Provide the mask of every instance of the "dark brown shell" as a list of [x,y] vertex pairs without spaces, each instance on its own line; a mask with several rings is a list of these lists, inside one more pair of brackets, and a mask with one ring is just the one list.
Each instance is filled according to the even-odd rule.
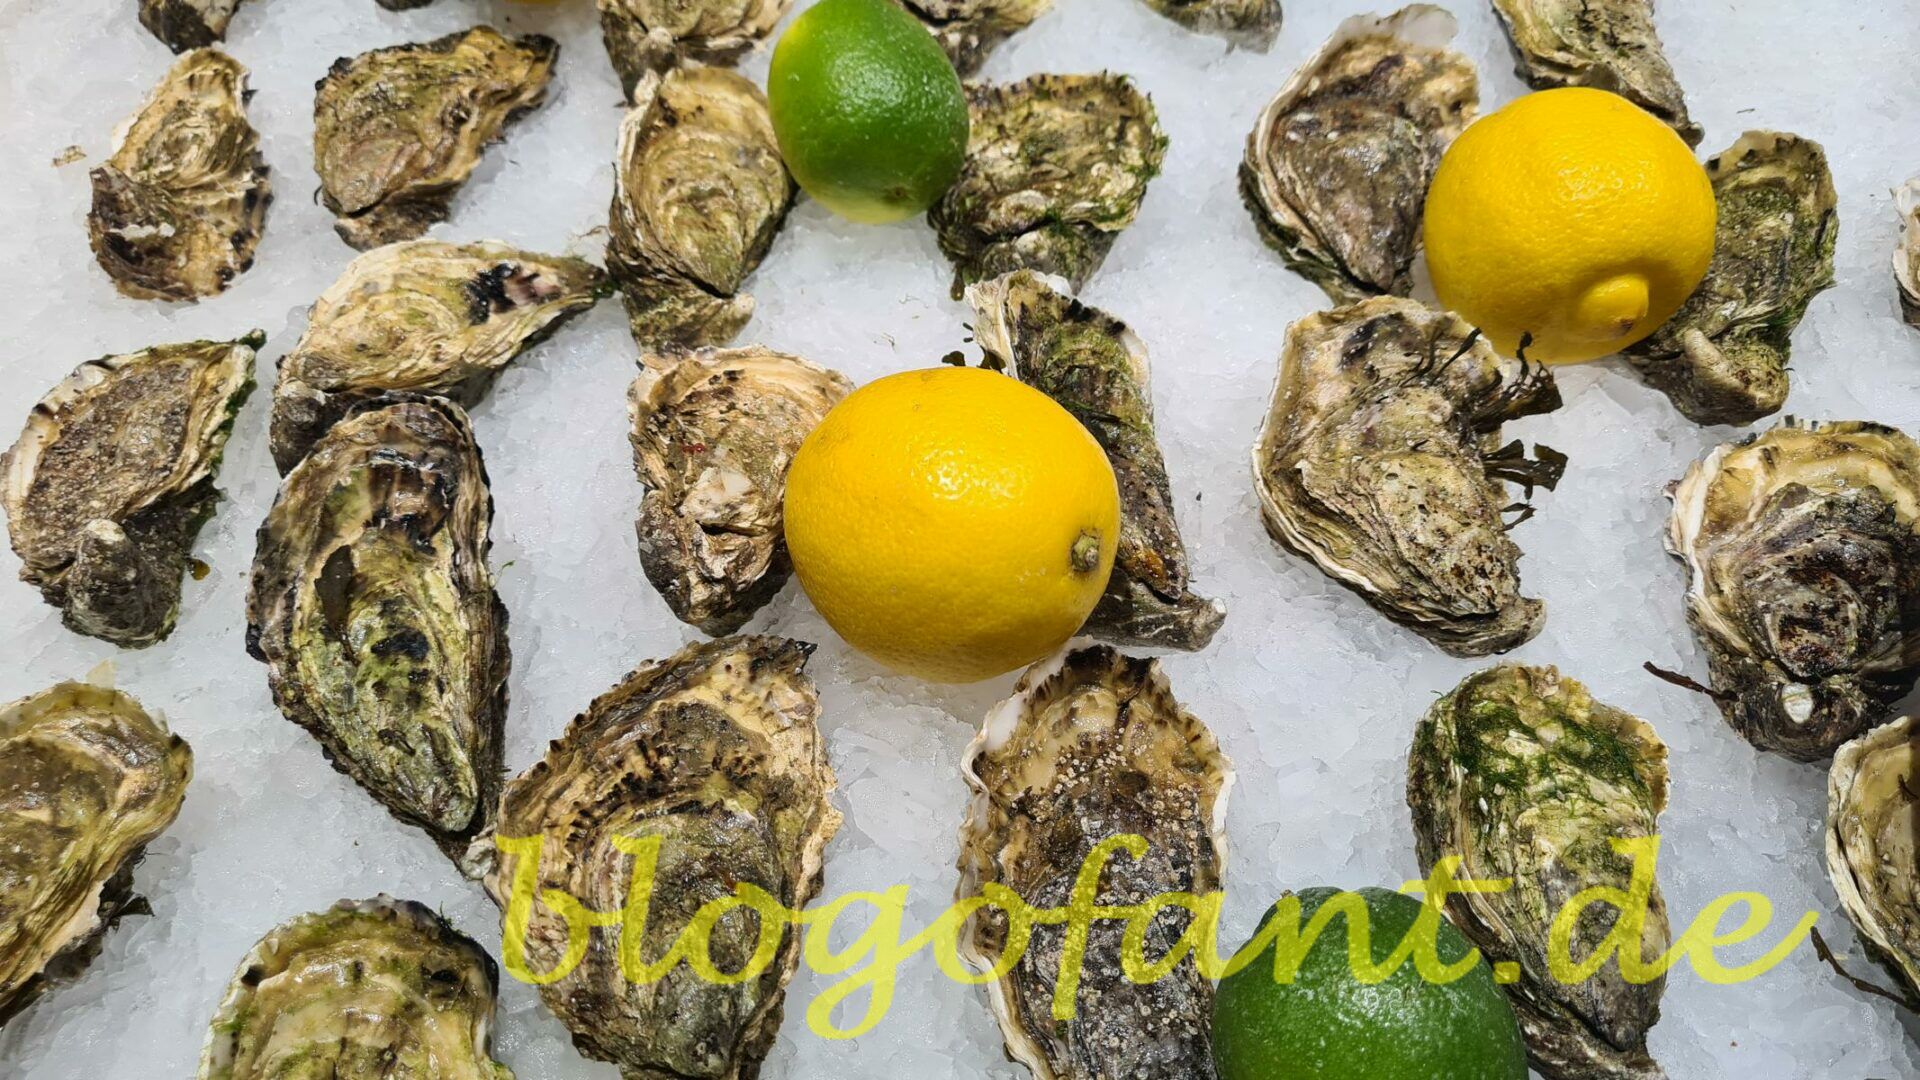
[[964,78],[974,74],[994,48],[1011,35],[1029,25],[1052,7],[1053,0],[901,0],[903,6],[926,26],[953,63],[958,73]]
[[1620,94],[1673,127],[1689,145],[1697,146],[1705,133],[1690,119],[1682,92],[1654,26],[1654,0],[1493,0],[1493,6],[1506,28],[1518,60],[1518,74],[1536,90],[1568,86],[1590,87]]

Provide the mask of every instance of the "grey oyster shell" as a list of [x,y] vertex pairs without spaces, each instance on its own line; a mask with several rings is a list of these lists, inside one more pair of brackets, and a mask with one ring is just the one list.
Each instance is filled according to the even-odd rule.
[[748,78],[720,68],[694,68],[647,76],[636,91],[637,104],[621,124],[607,258],[609,272],[622,290],[633,336],[644,351],[722,345],[732,340],[751,317],[754,300],[740,290],[743,283],[764,258],[798,191],[780,156],[765,96]]
[[1834,755],[1829,777],[1825,846],[1828,871],[1840,904],[1868,952],[1897,979],[1909,1003],[1920,1003],[1920,879],[1915,876],[1917,834],[1920,830],[1920,793],[1914,778],[1920,775],[1920,730],[1914,717],[1902,717],[1880,726],[1841,747]]
[[1893,260],[1893,269],[1903,316],[1908,325],[1920,328],[1920,178],[1916,178],[1901,187],[1896,194],[1896,207],[1901,217],[1901,232],[1900,243]]
[[1269,413],[1253,452],[1255,483],[1268,532],[1285,548],[1306,557],[1385,614],[1455,656],[1472,657],[1509,650],[1535,637],[1545,620],[1543,603],[1520,595],[1517,548],[1501,515],[1512,509],[1502,481],[1552,488],[1564,467],[1565,457],[1540,446],[1530,461],[1517,441],[1502,446],[1499,429],[1505,420],[1553,411],[1561,402],[1550,370],[1536,363],[1501,357],[1460,318],[1409,300],[1384,297],[1308,317],[1290,326]]
[[[688,646],[667,660],[644,665],[590,705],[532,768],[507,784],[501,802],[499,837],[543,839],[537,867],[507,857],[486,876],[486,889],[505,910],[518,874],[533,875],[538,889],[560,889],[592,911],[622,910],[635,858],[615,849],[612,838],[659,839],[657,867],[639,959],[657,961],[702,905],[734,894],[736,883],[758,886],[791,910],[803,908],[821,889],[822,850],[842,820],[827,799],[836,783],[818,726],[817,688],[803,670],[813,646],[777,637],[734,637]],[[755,1078],[780,1026],[786,986],[799,962],[801,936],[784,927],[775,961],[755,980],[725,986],[703,980],[682,963],[653,984],[627,981],[616,956],[617,927],[597,932],[582,962],[568,976],[540,987],[542,999],[573,1033],[575,1045],[586,1057],[617,1063],[628,1080],[686,1077],[740,1080]],[[567,948],[569,923],[543,904],[536,904],[525,935],[529,968],[550,971]],[[757,921],[735,917],[718,922],[711,938],[710,958],[721,970],[738,971],[757,946]]]
[[369,405],[335,425],[288,476],[260,529],[248,601],[247,651],[266,664],[275,701],[285,716],[314,735],[335,767],[356,781],[399,819],[424,829],[449,857],[460,860],[472,838],[491,822],[503,769],[501,744],[509,660],[506,611],[497,596],[488,563],[492,506],[484,464],[463,410],[442,398]]
[[1478,105],[1478,80],[1471,62],[1449,45],[1457,28],[1452,14],[1431,5],[1414,4],[1390,16],[1356,16],[1343,22],[1320,52],[1297,71],[1261,113],[1249,137],[1240,170],[1240,191],[1263,237],[1293,270],[1322,288],[1337,305],[1380,295],[1407,295],[1428,188],[1446,149],[1474,118]]
[[0,461],[0,503],[6,509],[13,548],[22,561],[20,579],[39,588],[48,603],[61,609],[68,629],[127,647],[149,646],[170,634],[178,615],[182,582],[194,539],[222,496],[214,484],[235,417],[252,388],[255,356],[265,337],[257,331],[237,341],[165,345],[83,363],[35,406],[18,440]]
[[425,240],[386,245],[358,256],[314,304],[301,341],[280,361],[274,390],[269,443],[280,473],[290,472],[324,430],[359,403],[390,393],[440,395],[470,409],[481,400],[501,368],[592,306],[610,290],[602,271],[584,260],[525,252],[496,242],[457,244]]
[[1150,180],[1158,174],[1168,144],[1151,101],[1125,75],[1042,75],[1003,85],[970,84],[967,88],[971,119],[967,155],[958,180],[927,213],[942,250],[956,267],[953,296],[958,300],[968,284],[1022,268],[1063,276],[1077,292],[1103,261],[1118,234],[1134,221]]
[[139,0],[138,16],[143,26],[177,54],[214,44],[224,39],[229,23],[242,0]]
[[708,65],[731,65],[763,41],[792,6],[792,0],[598,0],[604,44],[628,98],[638,101],[636,87],[648,73],[660,73],[689,60]]
[[1671,126],[1692,147],[1704,137],[1702,128],[1691,120],[1679,85],[1654,27],[1654,0],[1493,0],[1493,7],[1504,24],[1518,61],[1518,75],[1536,90],[1570,86],[1597,88],[1621,95]]
[[646,357],[628,395],[635,469],[646,489],[636,525],[644,573],[679,619],[715,636],[735,632],[782,587],[792,571],[783,536],[783,502],[788,468],[803,439],[854,386],[844,376],[794,356],[758,346]]
[[[1512,879],[1507,891],[1450,895],[1446,907],[1451,920],[1493,964],[1517,963],[1521,977],[1506,989],[1526,1038],[1533,1067],[1548,1080],[1662,1080],[1665,1074],[1647,1053],[1646,1035],[1658,1017],[1665,976],[1637,986],[1624,978],[1616,956],[1586,981],[1571,986],[1554,977],[1549,966],[1550,931],[1558,914],[1583,890],[1603,886],[1629,891],[1634,860],[1612,848],[1612,840],[1654,837],[1668,794],[1667,749],[1642,719],[1594,700],[1584,686],[1551,667],[1502,665],[1473,674],[1434,704],[1418,724],[1408,764],[1407,795],[1423,874],[1444,856],[1460,855],[1459,879]],[[1618,912],[1593,904],[1572,928],[1571,955],[1586,957],[1613,931]],[[1655,883],[1636,948],[1649,959],[1666,953],[1672,941],[1664,900]]]
[[496,966],[483,948],[423,905],[382,895],[366,901],[342,900],[328,911],[298,916],[269,932],[242,960],[214,1016],[196,1080],[277,1080],[310,1077],[338,1080],[514,1080],[510,1070],[490,1057],[498,976]]
[[1024,270],[970,286],[966,294],[978,317],[973,331],[991,363],[1049,396],[1081,421],[1105,449],[1119,484],[1122,514],[1115,566],[1106,590],[1082,632],[1120,644],[1196,650],[1206,647],[1226,615],[1223,606],[1189,591],[1189,564],[1173,508],[1173,496],[1155,433],[1148,361],[1144,344],[1123,322],[1064,293],[1065,283]]
[[[1220,890],[1226,855],[1225,816],[1234,771],[1205,724],[1177,704],[1157,661],[1127,657],[1106,646],[1065,651],[1024,673],[1011,696],[993,709],[963,758],[962,772],[973,795],[961,834],[959,899],[976,897],[988,882],[1006,886],[1033,906],[1060,907],[1068,903],[1083,862],[1097,845],[1118,834],[1137,834],[1149,843],[1144,857],[1116,851],[1100,875],[1096,903],[1137,905],[1169,891],[1205,895]],[[1034,926],[1031,943],[1004,977],[987,985],[1009,1058],[1027,1066],[1037,1080],[1211,1080],[1215,1075],[1210,1038],[1213,988],[1189,957],[1158,982],[1135,984],[1120,967],[1123,924],[1107,921],[1091,926],[1074,1019],[1057,1022],[1050,1011],[1067,932],[1060,924]],[[974,913],[960,931],[959,954],[981,973],[995,969],[1007,943],[1006,913],[990,906]],[[1186,929],[1186,920],[1162,914],[1149,925],[1143,950],[1148,957],[1163,957]]]
[[245,115],[247,69],[216,49],[199,49],[180,58],[142,106],[115,134],[113,156],[91,172],[92,204],[88,219],[89,240],[96,259],[122,294],[135,298],[189,301],[223,292],[238,275],[251,267],[272,195],[258,136]]
[[1052,7],[1053,0],[900,0],[904,8],[923,23],[933,35],[963,78],[969,77],[977,71],[989,53],[1008,37],[1029,25]]
[[131,892],[133,868],[148,842],[165,830],[179,814],[192,773],[191,748],[125,693],[89,684],[64,682],[0,708],[0,1023],[31,1003],[50,983],[76,974],[97,953],[102,935],[122,915],[144,906]]
[[1718,204],[1715,254],[1705,279],[1676,315],[1651,336],[1625,350],[1626,357],[1650,385],[1668,396],[1685,416],[1698,423],[1744,425],[1778,411],[1787,398],[1790,337],[1815,295],[1834,285],[1834,251],[1837,238],[1836,194],[1825,154],[1816,142],[1787,134],[1754,131],[1707,163]]
[[423,43],[382,48],[336,61],[316,87],[314,153],[324,206],[337,215],[336,230],[348,244],[359,250],[416,237],[448,215],[450,200],[470,176],[488,145],[500,139],[507,124],[543,101],[559,51],[558,43],[540,34],[508,39],[490,27],[480,26]]
[[1883,721],[1920,676],[1920,445],[1897,429],[1864,422],[1804,424],[1790,420],[1764,433],[1719,446],[1696,463],[1672,489],[1673,507],[1666,538],[1667,549],[1687,565],[1687,619],[1707,653],[1716,702],[1731,727],[1755,746],[1814,762]]
[[1238,47],[1264,53],[1270,49],[1281,29],[1282,13],[1280,0],[1145,0],[1153,10],[1194,32],[1222,37]]

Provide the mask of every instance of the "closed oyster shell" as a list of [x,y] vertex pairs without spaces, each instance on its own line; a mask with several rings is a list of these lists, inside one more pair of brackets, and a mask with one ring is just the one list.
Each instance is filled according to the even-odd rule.
[[975,333],[989,360],[1062,405],[1096,437],[1112,463],[1121,494],[1122,518],[1115,565],[1106,590],[1083,631],[1116,643],[1196,650],[1206,647],[1225,617],[1225,608],[1188,590],[1189,565],[1173,509],[1173,497],[1155,433],[1148,363],[1144,344],[1123,322],[1064,293],[1065,283],[1024,270],[968,287],[967,298],[977,314]]
[[245,115],[247,69],[216,49],[201,49],[180,57],[140,110],[115,133],[113,156],[91,172],[92,206],[88,218],[89,239],[96,258],[122,294],[135,298],[189,301],[222,293],[238,275],[251,267],[272,195],[258,137]]
[[[1517,963],[1521,977],[1506,988],[1524,1033],[1534,1069],[1549,1080],[1664,1080],[1664,1073],[1646,1051],[1647,1032],[1658,1018],[1665,977],[1637,985],[1626,980],[1615,956],[1584,982],[1568,985],[1550,973],[1551,929],[1557,916],[1581,891],[1599,886],[1628,891],[1634,860],[1612,848],[1612,840],[1654,837],[1668,793],[1667,749],[1649,724],[1592,698],[1585,686],[1549,667],[1502,665],[1471,675],[1427,712],[1417,727],[1408,765],[1407,797],[1424,875],[1444,856],[1459,855],[1461,879],[1511,879],[1512,889],[1448,896],[1450,920],[1495,964]],[[1647,958],[1663,955],[1671,944],[1671,930],[1658,884],[1654,885],[1636,949]],[[1573,927],[1571,955],[1586,957],[1613,931],[1618,912],[1594,904]]]
[[1626,350],[1626,357],[1651,386],[1667,395],[1687,418],[1702,424],[1746,424],[1778,411],[1787,399],[1790,337],[1814,296],[1835,284],[1833,255],[1837,238],[1836,194],[1825,154],[1818,143],[1794,135],[1752,131],[1707,164],[1718,204],[1715,255],[1704,281],[1677,314],[1652,335]]
[[269,442],[276,464],[283,475],[294,467],[324,430],[359,403],[393,392],[446,396],[468,409],[480,402],[501,368],[597,302],[608,289],[603,272],[585,260],[529,253],[495,242],[456,244],[422,240],[387,245],[358,256],[315,303],[301,341],[280,361],[274,393]]
[[174,822],[193,772],[191,748],[125,693],[89,684],[65,682],[0,708],[0,1023],[26,1006],[52,981],[76,974],[98,950],[100,938],[122,914],[143,909],[143,903],[131,893],[132,869],[148,843]]
[[1825,848],[1829,875],[1840,904],[1870,954],[1897,978],[1910,1003],[1920,1003],[1920,878],[1916,878],[1916,838],[1920,831],[1920,799],[1913,779],[1920,774],[1920,732],[1914,717],[1903,717],[1880,726],[1841,747],[1834,755],[1829,777]]
[[1151,101],[1125,75],[1036,75],[1008,85],[971,84],[967,88],[971,119],[967,155],[959,178],[927,214],[943,251],[956,267],[953,296],[959,300],[966,285],[1018,269],[1030,269],[1062,276],[1077,292],[1100,265],[1118,234],[1134,221],[1150,180],[1158,174],[1168,144]]
[[509,660],[506,611],[496,594],[488,563],[492,504],[485,468],[463,410],[443,398],[370,405],[335,425],[288,476],[259,531],[248,604],[247,651],[266,664],[276,704],[286,716],[318,738],[329,759],[402,820],[424,829],[451,858],[461,859],[471,839],[492,821],[503,766],[501,744]]
[[451,198],[471,175],[487,145],[499,140],[507,124],[542,102],[560,49],[555,41],[540,34],[508,39],[490,27],[480,26],[427,42],[383,48],[336,61],[316,87],[314,152],[323,203],[337,216],[336,230],[349,245],[361,250],[416,237],[448,215]]
[[964,79],[975,73],[992,50],[1008,37],[1029,25],[1052,7],[1053,0],[901,0],[902,5],[928,28]]
[[1444,152],[1473,119],[1478,106],[1477,74],[1469,61],[1449,45],[1458,26],[1450,13],[1429,4],[1413,4],[1388,17],[1356,16],[1345,20],[1318,54],[1295,73],[1261,113],[1249,138],[1240,171],[1241,193],[1263,237],[1293,270],[1321,287],[1336,304],[1379,295],[1407,295],[1427,191]]
[[[485,887],[504,909],[518,873],[537,873],[538,889],[560,889],[592,911],[619,911],[625,906],[634,857],[615,850],[613,837],[661,841],[640,960],[659,959],[703,904],[733,894],[737,884],[757,885],[791,910],[801,909],[820,891],[822,851],[842,820],[827,800],[836,783],[818,727],[818,691],[803,669],[813,646],[774,637],[734,637],[688,646],[665,661],[643,665],[576,718],[542,761],[505,786],[498,828],[500,837],[543,839],[537,871],[522,870],[510,859],[487,874]],[[588,1057],[617,1063],[630,1080],[682,1077],[752,1080],[778,1032],[787,984],[799,961],[801,937],[787,926],[775,962],[753,981],[723,986],[701,979],[683,963],[653,984],[626,980],[610,936],[593,945],[571,974],[540,987],[543,1001],[572,1030],[576,1047]],[[550,971],[568,948],[568,923],[544,905],[535,905],[525,937],[529,967]],[[739,971],[756,946],[758,922],[734,917],[716,924],[709,944],[712,961],[720,970]]]
[[634,338],[645,351],[727,344],[751,317],[754,302],[740,287],[766,254],[793,201],[796,188],[781,159],[764,94],[749,79],[727,70],[695,67],[644,78],[634,94],[638,103],[621,125],[607,259],[609,271],[623,293]]
[[1253,452],[1255,483],[1268,531],[1282,546],[1309,559],[1382,612],[1455,656],[1478,656],[1512,649],[1537,635],[1546,617],[1541,601],[1520,595],[1517,562],[1520,554],[1501,515],[1512,507],[1501,481],[1552,488],[1566,460],[1550,449],[1535,447],[1537,460],[1525,459],[1519,441],[1502,446],[1499,427],[1506,420],[1553,411],[1561,401],[1549,369],[1533,362],[1502,358],[1459,317],[1405,299],[1383,297],[1309,317],[1290,326],[1269,413]]
[[[1032,906],[1066,906],[1084,861],[1097,845],[1118,834],[1137,834],[1150,844],[1141,859],[1117,851],[1100,874],[1096,903],[1137,905],[1170,891],[1206,895],[1220,889],[1226,854],[1225,815],[1234,770],[1205,724],[1177,704],[1157,661],[1127,657],[1104,645],[1063,652],[1025,672],[1009,698],[993,708],[963,758],[962,771],[973,796],[961,835],[959,899],[975,897],[988,882],[1008,887]],[[1210,1080],[1214,1075],[1210,1034],[1213,988],[1189,958],[1156,983],[1136,984],[1121,967],[1122,924],[1095,922],[1087,940],[1075,1018],[1055,1021],[1051,1008],[1067,932],[1061,924],[1035,926],[1031,943],[1005,977],[986,985],[1010,1058],[1027,1066],[1038,1080]],[[1008,930],[1004,912],[991,906],[973,914],[961,931],[959,953],[980,972],[994,969],[1004,952]],[[1186,929],[1186,920],[1161,915],[1146,930],[1145,956],[1164,956]]]
[[783,501],[788,468],[803,439],[854,386],[844,376],[794,356],[756,346],[647,357],[628,395],[635,469],[646,488],[636,526],[643,570],[678,618],[715,636],[734,632],[779,591],[792,571],[783,536]]
[[39,588],[47,602],[62,610],[67,628],[127,647],[149,646],[170,634],[178,614],[182,580],[194,539],[222,496],[214,483],[235,416],[252,388],[255,356],[265,337],[258,332],[233,342],[195,341],[102,358],[82,364],[36,405],[19,439],[0,460],[0,504],[6,508],[12,545],[22,562],[21,579]]
[[1689,145],[1698,146],[1704,130],[1691,120],[1680,88],[1654,26],[1653,0],[1493,0],[1493,6],[1506,28],[1518,61],[1518,73],[1534,90],[1578,85],[1609,91],[1627,98],[1674,128]]
[[381,895],[365,901],[342,900],[329,911],[298,916],[266,934],[241,962],[215,1014],[196,1080],[278,1080],[295,1076],[351,1080],[398,1080],[417,1077],[438,1080],[513,1080],[513,1073],[490,1057],[498,974],[494,962],[480,946],[422,904]]
[[223,40],[230,21],[242,0],[139,0],[139,18],[143,26],[177,54],[210,45]]
[[1192,31],[1223,37],[1236,46],[1263,53],[1270,49],[1281,28],[1282,12],[1280,0],[1145,0],[1150,8]]
[[605,48],[626,92],[633,101],[636,87],[648,73],[660,73],[689,60],[708,65],[730,65],[765,40],[792,5],[792,0],[597,0]]
[[1904,319],[1910,325],[1920,329],[1920,177],[1903,185],[1896,194],[1896,206],[1901,218],[1901,240],[1893,259],[1894,275]]
[[1724,717],[1748,742],[1805,761],[1816,761],[1883,721],[1920,675],[1920,445],[1897,429],[1867,422],[1804,424],[1791,420],[1764,433],[1718,447],[1692,466],[1674,488],[1666,544],[1688,566],[1687,619],[1707,653],[1714,695]]

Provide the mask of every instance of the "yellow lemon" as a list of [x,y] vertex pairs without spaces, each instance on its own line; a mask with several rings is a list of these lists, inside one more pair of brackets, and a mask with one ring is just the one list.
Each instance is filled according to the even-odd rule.
[[975,368],[945,367],[899,373],[869,384],[844,399],[805,440],[791,464],[785,502],[785,536],[800,585],[827,621],[850,644],[894,669],[937,682],[969,682],[1001,674],[1048,656],[1077,631],[1105,589],[1114,559],[1119,527],[1118,485],[1105,453],[1085,427],[1049,397],[1005,375]]
[[1444,156],[1428,195],[1424,223],[1427,260],[1438,300],[1481,329],[1497,348],[1511,356],[1526,337],[1528,357],[1551,362],[1579,362],[1610,354],[1651,334],[1677,311],[1704,277],[1714,250],[1716,207],[1710,180],[1683,140],[1663,123],[1617,94],[1582,87],[1532,93],[1469,126]]

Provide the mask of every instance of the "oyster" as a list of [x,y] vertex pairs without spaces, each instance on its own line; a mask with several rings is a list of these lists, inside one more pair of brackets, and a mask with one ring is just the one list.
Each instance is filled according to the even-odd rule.
[[1817,143],[1793,135],[1751,131],[1707,164],[1719,206],[1715,255],[1705,279],[1679,312],[1654,334],[1626,350],[1626,357],[1652,387],[1667,395],[1687,418],[1701,424],[1746,424],[1778,411],[1787,397],[1790,336],[1813,297],[1834,284],[1834,250],[1837,237],[1836,194],[1824,152]]
[[241,0],[139,0],[138,14],[141,23],[157,38],[177,53],[212,45],[223,40],[228,26]]
[[1901,717],[1841,746],[1834,756],[1829,779],[1826,830],[1826,859],[1830,878],[1841,905],[1869,953],[1897,978],[1910,1002],[1920,1002],[1920,883],[1914,872],[1920,829],[1920,791],[1913,782],[1920,773],[1920,735],[1914,717]]
[[715,636],[734,632],[779,591],[792,571],[783,537],[783,498],[788,467],[800,444],[832,407],[854,389],[844,376],[791,355],[756,346],[647,357],[628,395],[634,464],[646,489],[636,528],[643,570],[678,618]]
[[361,250],[417,236],[446,217],[452,197],[472,173],[487,145],[498,140],[507,124],[542,102],[560,49],[555,41],[540,34],[508,39],[490,27],[480,26],[424,43],[381,48],[337,61],[316,87],[314,152],[323,203],[337,216],[336,230],[349,245]]
[[1566,458],[1542,446],[1527,460],[1518,441],[1502,446],[1499,427],[1506,420],[1553,411],[1561,401],[1551,373],[1538,363],[1502,358],[1460,318],[1405,299],[1383,297],[1308,317],[1290,326],[1268,417],[1253,452],[1255,482],[1268,532],[1285,548],[1308,558],[1385,614],[1457,657],[1479,656],[1512,649],[1536,635],[1544,622],[1544,605],[1519,593],[1516,547],[1501,516],[1511,509],[1501,481],[1553,488]]
[[358,256],[315,303],[301,341],[280,361],[271,417],[270,446],[280,473],[289,472],[326,428],[359,403],[392,392],[445,396],[470,409],[483,397],[501,368],[597,302],[607,289],[603,272],[583,260],[534,254],[492,242],[456,244],[422,240],[387,245]]
[[513,1080],[513,1073],[490,1057],[498,974],[494,962],[478,944],[423,905],[382,895],[366,901],[343,900],[326,912],[301,915],[270,931],[242,960],[214,1017],[196,1080],[274,1080],[306,1076],[334,1080]]
[[[1407,795],[1423,874],[1444,856],[1461,856],[1457,878],[1512,880],[1509,891],[1450,895],[1446,906],[1452,922],[1495,964],[1517,964],[1521,977],[1506,988],[1527,1041],[1534,1069],[1549,1080],[1664,1080],[1665,1074],[1647,1053],[1646,1034],[1658,1018],[1665,976],[1642,984],[1627,981],[1614,956],[1589,979],[1570,985],[1554,977],[1549,966],[1551,927],[1578,893],[1598,886],[1630,891],[1633,857],[1613,849],[1612,841],[1657,836],[1656,818],[1665,806],[1668,788],[1667,749],[1647,722],[1594,700],[1585,687],[1551,667],[1501,665],[1471,675],[1428,711],[1417,727],[1408,765]],[[1571,955],[1585,958],[1611,934],[1618,910],[1593,904],[1572,927]],[[1664,903],[1656,882],[1635,949],[1648,958],[1664,955],[1672,941]]]
[[27,1006],[52,980],[75,974],[97,951],[101,935],[122,915],[144,906],[131,892],[132,870],[147,843],[171,825],[181,808],[193,768],[190,747],[123,692],[69,681],[0,708],[0,1022]]
[[1249,138],[1240,171],[1241,193],[1263,237],[1292,269],[1321,287],[1337,305],[1379,295],[1407,295],[1427,191],[1444,152],[1473,119],[1478,106],[1477,74],[1469,60],[1449,46],[1457,26],[1450,12],[1416,3],[1388,17],[1356,16],[1344,21],[1318,55],[1297,71],[1261,113]]
[[625,91],[633,99],[636,87],[648,73],[663,72],[687,60],[712,65],[731,65],[766,38],[792,5],[792,0],[598,0],[604,44]]
[[1905,184],[1896,194],[1896,206],[1901,217],[1901,243],[1894,257],[1894,275],[1899,294],[1903,316],[1908,325],[1920,328],[1920,177]]
[[1704,130],[1689,117],[1683,95],[1654,27],[1654,0],[1493,0],[1493,6],[1505,26],[1518,59],[1518,73],[1534,90],[1578,85],[1620,94],[1674,128],[1688,144],[1698,146]]
[[423,828],[449,856],[460,860],[472,838],[492,821],[503,766],[501,743],[509,661],[506,611],[496,595],[487,559],[492,506],[484,464],[463,410],[442,398],[369,404],[334,426],[287,477],[259,533],[248,603],[247,651],[268,665],[270,686],[281,712],[319,739],[329,759],[402,820]]
[[732,340],[752,315],[753,299],[740,291],[744,279],[759,265],[792,204],[796,189],[780,156],[764,94],[746,77],[717,68],[694,68],[647,76],[636,90],[637,104],[621,125],[607,259],[609,271],[623,292],[633,335],[643,350],[720,345]]
[[1270,49],[1280,30],[1282,19],[1281,0],[1147,0],[1148,7],[1192,31],[1223,37],[1236,46],[1263,53]]
[[257,331],[237,341],[165,345],[83,363],[35,406],[19,439],[0,460],[0,502],[7,511],[12,545],[22,562],[21,580],[40,588],[47,602],[62,609],[67,628],[127,647],[149,646],[170,634],[178,614],[182,580],[193,541],[221,497],[214,483],[235,416],[252,388],[255,356],[265,337]]
[[137,114],[115,132],[113,156],[91,172],[92,203],[87,226],[94,256],[122,294],[135,298],[189,301],[223,292],[238,275],[251,267],[272,195],[257,133],[244,115],[247,69],[216,49],[201,49],[180,57]]
[[1168,144],[1151,101],[1125,75],[1042,75],[1001,86],[974,84],[967,88],[971,118],[967,156],[958,180],[927,213],[943,251],[956,267],[953,297],[959,300],[965,285],[1023,268],[1060,275],[1077,291],[1100,265],[1118,234],[1134,221],[1150,180],[1158,173]]
[[[1039,908],[1066,906],[1087,856],[1112,836],[1135,833],[1149,843],[1142,856],[1116,851],[1099,874],[1096,903],[1138,905],[1169,891],[1206,895],[1220,890],[1225,860],[1225,812],[1234,771],[1205,725],[1177,704],[1156,661],[1125,657],[1106,645],[1063,652],[1024,673],[1012,696],[994,708],[963,758],[963,774],[973,794],[961,837],[959,898],[975,897],[987,883],[1000,884]],[[1188,956],[1163,979],[1138,985],[1121,970],[1123,923],[1105,920],[1090,927],[1073,1020],[1055,1020],[1051,1008],[1069,931],[1061,924],[1034,926],[1031,943],[1003,977],[987,986],[1009,1057],[1027,1066],[1038,1080],[1210,1080],[1214,1075],[1210,1035],[1213,989]],[[959,953],[983,973],[998,966],[1009,934],[1004,911],[990,906],[974,913],[960,932]],[[1147,926],[1144,955],[1163,957],[1186,930],[1189,920],[1167,909]]]
[[947,54],[962,77],[974,75],[990,52],[1008,37],[1029,25],[1052,7],[1053,0],[901,0],[902,5],[926,26]]
[[1104,312],[1084,305],[1062,292],[1065,283],[1023,270],[968,287],[967,298],[979,317],[974,331],[990,361],[1059,402],[1096,436],[1111,461],[1121,492],[1122,520],[1114,573],[1084,632],[1123,644],[1199,650],[1207,645],[1225,617],[1224,607],[1188,591],[1188,560],[1174,514],[1172,493],[1155,433],[1147,357],[1143,343],[1123,322]]
[[1718,447],[1694,465],[1675,487],[1666,547],[1688,566],[1687,618],[1707,653],[1714,696],[1726,720],[1753,745],[1815,762],[1885,719],[1920,676],[1920,445],[1896,429],[1862,421],[1805,425],[1791,420],[1769,431]]
[[[655,963],[704,904],[734,894],[736,885],[756,885],[791,910],[801,909],[820,891],[823,848],[842,820],[827,798],[836,784],[817,725],[817,690],[802,670],[813,646],[772,637],[736,637],[687,646],[668,660],[644,665],[590,705],[537,764],[505,787],[498,829],[501,838],[539,838],[537,866],[523,857],[506,860],[486,877],[486,889],[511,914],[511,896],[557,888],[592,911],[622,911],[639,845],[657,845],[645,932],[634,943],[640,962]],[[573,1033],[576,1048],[593,1059],[616,1062],[627,1078],[709,1077],[724,1080],[754,1077],[778,1030],[787,984],[799,961],[801,937],[786,926],[774,962],[756,979],[722,986],[701,978],[683,963],[648,984],[625,979],[612,937],[593,945],[570,974],[541,986],[542,999]],[[535,905],[524,932],[527,962],[534,971],[551,971],[568,948],[572,922],[549,907]],[[758,922],[736,916],[715,923],[708,947],[712,963],[722,971],[740,971],[757,948]]]

